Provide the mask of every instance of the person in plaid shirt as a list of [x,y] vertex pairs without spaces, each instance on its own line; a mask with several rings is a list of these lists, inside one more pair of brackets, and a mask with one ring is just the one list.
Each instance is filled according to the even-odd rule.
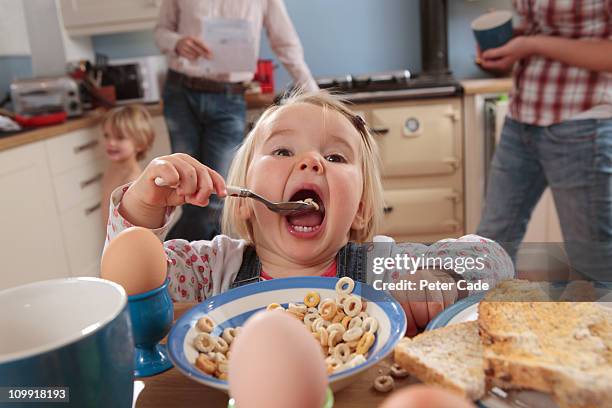
[[611,280],[612,267],[612,0],[514,0],[514,6],[522,20],[516,36],[504,46],[486,51],[480,55],[480,64],[485,69],[499,72],[513,70],[513,85],[509,113],[505,121],[500,142],[493,158],[482,219],[476,234],[510,244],[510,254],[514,259],[518,245],[523,238],[532,211],[547,186],[551,188],[559,216],[565,242],[573,267],[584,276],[600,280]]

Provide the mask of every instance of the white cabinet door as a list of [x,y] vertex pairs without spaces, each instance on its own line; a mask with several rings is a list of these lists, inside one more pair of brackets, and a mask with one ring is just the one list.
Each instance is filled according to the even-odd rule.
[[92,269],[92,265],[97,266],[99,264],[106,234],[105,226],[102,220],[101,212],[102,206],[101,197],[92,197],[84,200],[75,207],[61,214],[60,219],[62,224],[63,238],[67,251],[70,268],[73,276],[99,276],[98,269]]
[[161,115],[152,117],[153,126],[155,134],[155,139],[152,148],[147,153],[144,159],[140,161],[140,163],[143,169],[148,165],[151,160],[157,157],[171,154],[171,149],[169,135],[165,120],[163,115]]
[[458,211],[458,205],[461,199],[460,194],[450,188],[418,188],[420,189],[386,190],[384,194],[386,207],[382,230],[382,234],[395,237],[440,234],[448,236],[455,235],[461,230],[461,219]]
[[161,0],[60,0],[60,5],[65,28],[72,35],[98,34],[149,29],[153,27],[158,17]]
[[0,229],[0,253],[2,261],[0,284],[0,289],[11,287],[34,281],[70,276],[55,203],[52,180],[50,176],[43,141],[0,152]]

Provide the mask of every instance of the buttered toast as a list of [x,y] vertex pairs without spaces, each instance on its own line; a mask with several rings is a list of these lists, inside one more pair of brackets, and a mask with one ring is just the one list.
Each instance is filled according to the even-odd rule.
[[412,339],[405,338],[395,347],[394,361],[424,383],[442,386],[474,400],[481,398],[485,391],[485,382],[482,346],[478,333],[478,322],[465,322],[422,333]]

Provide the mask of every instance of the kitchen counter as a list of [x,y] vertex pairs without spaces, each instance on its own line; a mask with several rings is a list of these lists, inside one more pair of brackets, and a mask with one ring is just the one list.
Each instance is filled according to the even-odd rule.
[[[176,367],[156,376],[140,379],[144,384],[144,388],[139,395],[135,408],[156,408],[205,406],[209,408],[218,408],[227,407],[228,397],[225,393],[196,382],[179,372]],[[357,381],[335,394],[335,408],[377,408],[389,394],[379,393],[372,388],[373,381],[379,374],[380,369],[387,373],[391,362],[390,358],[367,370]],[[183,313],[195,305],[195,303],[174,303],[175,319],[180,317]],[[410,376],[405,379],[396,380],[395,389],[416,382]]]
[[465,80],[461,81],[465,95],[495,93],[502,93],[509,92],[512,88],[512,78],[506,78],[484,79]]
[[[61,124],[22,131],[11,135],[4,136],[0,132],[0,151],[9,149],[26,144],[51,138],[62,135],[68,132],[98,125],[104,114],[104,110],[100,109],[91,111],[85,113],[82,117],[71,119]],[[247,109],[259,109],[264,108],[272,104],[274,100],[274,94],[246,94]],[[152,116],[163,115],[162,103],[146,105]]]

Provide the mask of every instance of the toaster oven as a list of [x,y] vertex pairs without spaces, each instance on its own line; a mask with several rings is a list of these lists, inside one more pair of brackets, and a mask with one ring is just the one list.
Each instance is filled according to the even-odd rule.
[[18,79],[13,81],[10,86],[11,97],[15,114],[22,115],[32,116],[61,111],[65,111],[69,117],[80,116],[83,112],[77,83],[72,79],[68,77],[49,77],[45,78]]

